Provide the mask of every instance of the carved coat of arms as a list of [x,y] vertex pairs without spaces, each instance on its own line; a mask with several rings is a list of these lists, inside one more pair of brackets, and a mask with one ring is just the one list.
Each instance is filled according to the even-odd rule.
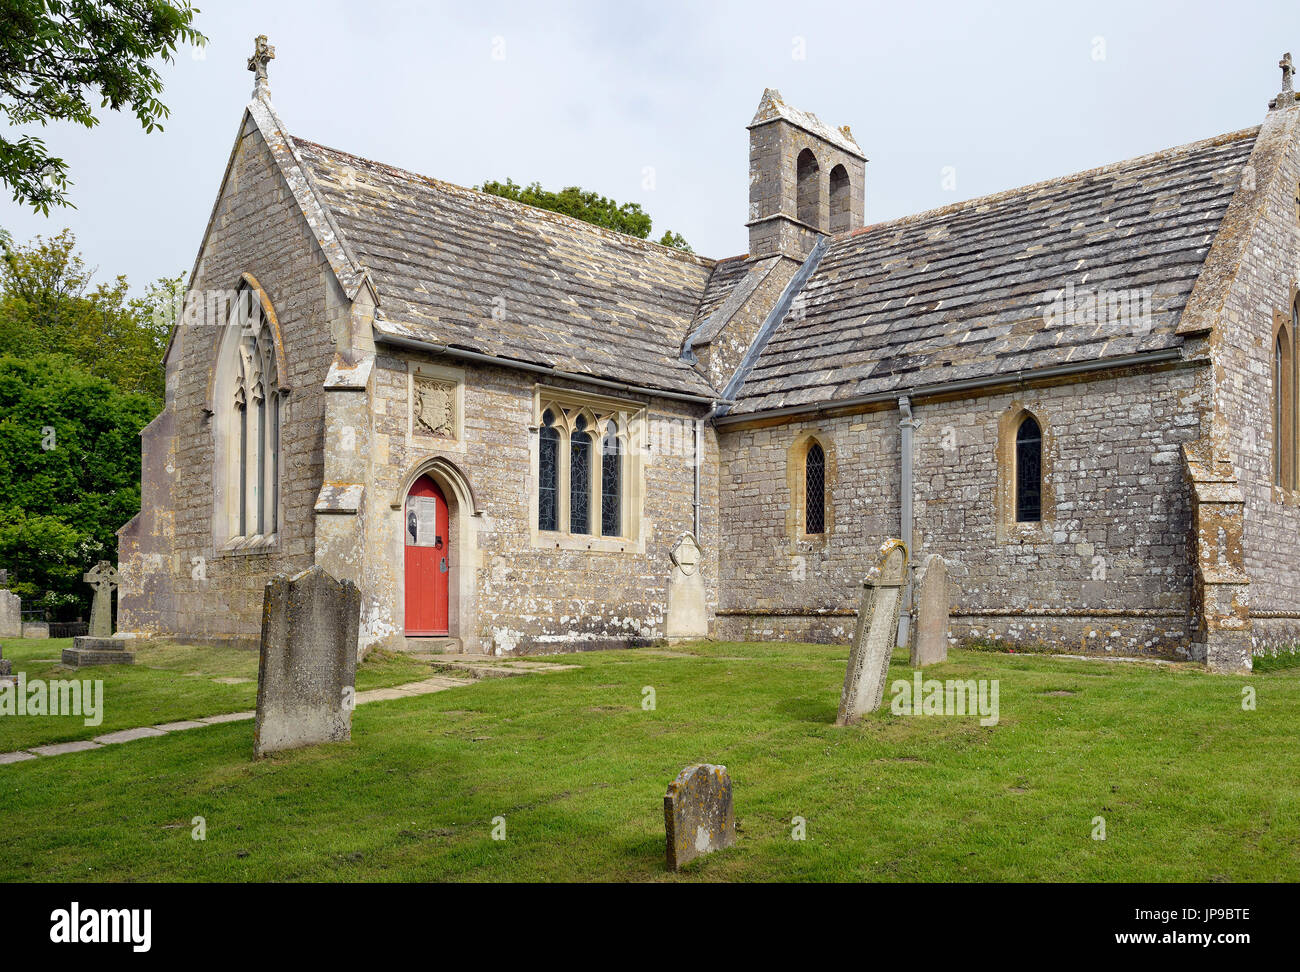
[[427,434],[439,437],[455,438],[455,386],[444,382],[418,377],[415,380],[415,423],[417,433]]

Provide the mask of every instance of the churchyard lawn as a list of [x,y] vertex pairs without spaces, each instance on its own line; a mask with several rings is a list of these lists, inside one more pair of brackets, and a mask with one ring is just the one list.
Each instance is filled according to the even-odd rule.
[[[87,727],[81,717],[0,716],[0,753],[38,746],[87,739],[117,730],[254,709],[257,695],[258,653],[242,649],[150,643],[135,649],[136,660],[133,666],[97,666],[74,670],[60,666],[61,649],[72,645],[71,639],[0,639],[4,658],[12,660],[14,672],[24,671],[29,680],[73,679],[105,682],[102,723]],[[398,684],[429,676],[428,667],[405,656],[384,653],[373,656],[357,669],[358,691]]]
[[[1190,666],[1114,663],[960,651],[926,671],[926,678],[999,680],[998,724],[981,727],[978,716],[897,715],[886,705],[848,729],[833,726],[848,654],[846,646],[703,644],[684,648],[591,653],[551,658],[581,668],[513,678],[492,678],[429,695],[367,704],[355,710],[352,740],[252,760],[252,722],[224,724],[89,751],[0,766],[0,794],[7,850],[0,862],[2,880],[322,880],[327,881],[422,880],[888,880],[1243,881],[1300,880],[1300,669],[1226,678]],[[157,671],[143,650],[135,669],[92,669],[78,674],[106,678],[106,726],[137,725],[252,707],[256,684],[219,685],[212,673],[256,675],[255,656],[210,649],[171,649]],[[667,783],[692,762],[725,763],[733,781],[738,837],[735,847],[697,859],[677,876],[665,871],[662,803]],[[3,747],[97,734],[79,720],[0,719]],[[57,642],[6,642],[16,669],[53,674],[30,659],[58,657]],[[407,658],[361,667],[360,686],[428,672]],[[889,681],[913,677],[902,651],[895,653]],[[1255,708],[1243,708],[1243,686],[1255,688]],[[205,840],[193,839],[195,817],[204,818]],[[801,817],[805,839],[793,839]]]

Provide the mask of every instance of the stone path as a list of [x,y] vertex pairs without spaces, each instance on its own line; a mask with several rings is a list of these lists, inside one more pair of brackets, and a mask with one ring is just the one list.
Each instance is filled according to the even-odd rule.
[[[92,739],[30,747],[24,750],[0,754],[0,765],[101,748],[105,746],[130,742],[140,739],[157,737],[212,725],[254,719],[255,711],[245,711],[217,715],[196,719],[114,731]],[[479,676],[471,674],[467,677],[436,676],[387,688],[372,689],[357,693],[356,704],[420,696],[474,683]],[[544,666],[548,668],[570,668],[578,666]],[[510,673],[520,675],[530,673],[522,670]]]

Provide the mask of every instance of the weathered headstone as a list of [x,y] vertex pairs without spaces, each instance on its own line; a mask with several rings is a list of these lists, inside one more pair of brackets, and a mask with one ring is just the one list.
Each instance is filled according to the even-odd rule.
[[674,872],[698,856],[731,846],[735,841],[735,826],[731,779],[724,765],[696,764],[685,768],[669,786],[664,799],[667,867]]
[[931,554],[925,559],[923,572],[917,588],[917,619],[916,632],[911,644],[910,661],[914,668],[947,661],[949,624],[949,603],[946,562],[938,554]]
[[11,661],[3,659],[3,647],[0,645],[0,677],[6,677],[11,675],[12,671],[12,665]]
[[835,725],[844,726],[857,722],[863,714],[878,709],[881,703],[891,654],[896,641],[902,588],[906,580],[907,548],[902,540],[892,538],[882,545],[876,565],[872,567],[863,583],[863,592]]
[[48,623],[43,621],[30,621],[22,623],[22,637],[29,639],[48,639],[50,636]]
[[108,560],[100,560],[96,566],[83,575],[83,580],[92,586],[94,591],[88,633],[92,638],[110,638],[113,633],[112,606],[112,590],[118,584],[119,576],[116,567]]
[[700,567],[702,552],[694,536],[688,531],[678,536],[670,550],[672,566],[668,587],[664,632],[667,639],[673,641],[704,638],[708,632],[708,619],[704,585]]
[[7,590],[0,589],[0,638],[22,637],[21,600],[19,596]]
[[351,581],[338,581],[317,565],[290,578],[278,574],[265,586],[254,745],[255,757],[282,750],[328,742],[350,740],[360,616],[360,591]]

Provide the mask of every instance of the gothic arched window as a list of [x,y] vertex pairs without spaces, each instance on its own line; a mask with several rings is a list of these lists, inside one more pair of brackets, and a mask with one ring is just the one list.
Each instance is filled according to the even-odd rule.
[[213,406],[219,469],[215,481],[217,488],[218,529],[227,539],[275,536],[279,526],[279,483],[281,414],[284,391],[280,383],[278,356],[271,314],[263,307],[261,293],[246,285],[239,292],[221,343]]
[[820,168],[814,153],[805,147],[799,154],[796,161],[796,216],[799,221],[814,227],[819,227],[820,201]]
[[814,442],[808,450],[805,460],[805,533],[812,535],[823,534],[825,530],[825,454],[821,444]]
[[559,498],[558,494],[560,435],[555,426],[555,413],[548,408],[543,415],[542,426],[539,432],[539,459],[538,530],[555,531],[559,530]]
[[1015,448],[1015,517],[1017,522],[1039,522],[1042,517],[1042,438],[1040,426],[1032,416],[1025,416],[1016,433]]
[[1273,376],[1274,482],[1283,488],[1294,489],[1296,485],[1295,478],[1295,387],[1294,338],[1298,315],[1298,307],[1293,307],[1290,323],[1283,320],[1276,335],[1273,352]]
[[570,441],[570,475],[569,490],[570,512],[570,532],[574,534],[591,534],[591,505],[592,463],[591,459],[592,441],[585,416],[579,415],[575,421]]
[[617,424],[612,418],[607,424],[605,435],[602,442],[601,481],[601,535],[606,536],[616,536],[620,535],[621,517],[621,488],[622,456]]

